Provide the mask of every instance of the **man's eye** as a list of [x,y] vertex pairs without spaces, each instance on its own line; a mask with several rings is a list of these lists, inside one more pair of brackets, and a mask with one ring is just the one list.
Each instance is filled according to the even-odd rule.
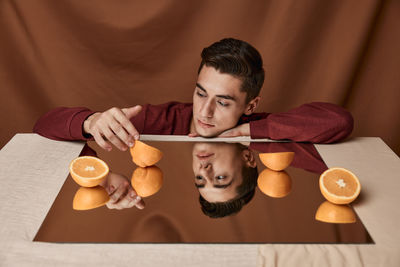
[[201,97],[205,97],[205,95],[199,92],[197,92],[197,95]]
[[225,107],[229,106],[229,104],[221,101],[218,101],[218,102],[221,106]]
[[196,180],[200,180],[204,178],[201,176],[196,176],[196,178],[195,176]]
[[226,178],[226,176],[220,176],[222,175],[216,177],[217,180],[222,180]]

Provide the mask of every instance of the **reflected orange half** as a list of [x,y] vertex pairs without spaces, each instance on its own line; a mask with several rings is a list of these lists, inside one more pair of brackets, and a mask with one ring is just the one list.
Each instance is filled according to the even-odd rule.
[[342,205],[334,204],[328,201],[324,201],[319,207],[316,212],[315,219],[319,221],[330,223],[352,223],[356,222],[356,216],[354,212],[350,206],[348,205]]
[[100,186],[96,186],[96,187],[89,188],[83,187],[79,188],[76,193],[73,200],[73,209],[76,210],[87,210],[96,208],[102,206],[108,202],[109,200],[109,196],[107,192],[104,188]]
[[131,181],[131,185],[139,196],[143,197],[147,197],[152,195],[156,193],[161,189],[163,182],[163,174],[160,168],[156,166],[152,166],[148,167],[140,167],[136,168],[132,175]]
[[284,171],[275,171],[268,169],[264,169],[259,175],[257,180],[258,188],[265,194],[271,197],[277,198],[281,198],[286,196],[290,193],[292,186],[292,182],[290,176]]

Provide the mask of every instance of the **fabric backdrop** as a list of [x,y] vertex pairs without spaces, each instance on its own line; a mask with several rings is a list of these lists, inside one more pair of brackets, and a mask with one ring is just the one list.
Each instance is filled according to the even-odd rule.
[[249,1],[243,0],[227,1],[181,1],[175,0],[153,1],[12,1],[2,0],[0,4],[0,80],[1,96],[0,115],[1,129],[0,148],[17,132],[31,132],[35,121],[45,112],[57,106],[85,106],[95,110],[102,111],[114,106],[125,107],[147,103],[158,104],[173,100],[191,102],[202,48],[225,37],[233,37],[245,40],[255,46],[262,54],[266,71],[266,81],[261,93],[262,101],[257,111],[280,112],[310,101],[325,101],[338,104],[351,111],[355,119],[355,127],[352,136],[379,136],[400,155],[400,122],[399,118],[400,80],[400,1],[324,1],[314,0],[292,1]]

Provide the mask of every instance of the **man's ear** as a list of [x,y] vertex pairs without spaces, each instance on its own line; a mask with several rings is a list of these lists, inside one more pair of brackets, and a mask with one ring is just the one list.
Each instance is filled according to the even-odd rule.
[[251,115],[255,110],[258,105],[261,98],[262,97],[258,96],[256,97],[251,100],[250,101],[246,106],[244,113],[246,115]]
[[256,160],[252,151],[248,149],[244,149],[242,152],[242,156],[245,163],[247,167],[251,167],[253,168],[257,166],[256,161]]

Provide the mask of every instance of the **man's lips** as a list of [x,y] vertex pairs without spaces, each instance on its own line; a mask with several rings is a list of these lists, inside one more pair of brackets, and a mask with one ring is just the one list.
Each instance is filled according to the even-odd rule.
[[202,122],[201,120],[198,120],[198,123],[201,127],[206,128],[210,128],[214,127],[214,125]]
[[200,152],[195,155],[200,159],[206,159],[214,155],[214,153],[204,152]]

